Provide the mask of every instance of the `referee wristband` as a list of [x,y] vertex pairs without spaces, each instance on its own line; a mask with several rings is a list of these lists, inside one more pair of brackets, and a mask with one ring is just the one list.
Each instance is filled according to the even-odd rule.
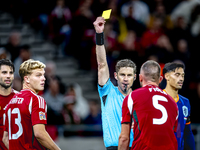
[[101,33],[96,33],[96,45],[104,45],[104,33],[103,32]]

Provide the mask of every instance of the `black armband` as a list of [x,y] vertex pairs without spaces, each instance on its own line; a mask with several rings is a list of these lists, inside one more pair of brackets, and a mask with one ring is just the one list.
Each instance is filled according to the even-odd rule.
[[96,45],[104,45],[104,33],[103,32],[101,33],[96,33]]

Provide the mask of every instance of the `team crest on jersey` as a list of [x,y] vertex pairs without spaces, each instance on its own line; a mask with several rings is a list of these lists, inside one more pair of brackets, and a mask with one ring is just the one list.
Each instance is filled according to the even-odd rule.
[[44,112],[40,111],[39,114],[40,120],[46,120],[46,116]]
[[188,115],[188,108],[185,106],[182,107],[184,117],[186,118]]

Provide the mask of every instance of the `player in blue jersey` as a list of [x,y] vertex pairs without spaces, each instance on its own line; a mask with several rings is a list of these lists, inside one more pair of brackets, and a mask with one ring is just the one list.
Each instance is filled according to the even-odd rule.
[[[103,132],[103,137],[105,146],[107,150],[117,150],[118,148],[118,144],[119,136],[121,132],[121,128],[122,108],[122,103],[125,96],[129,94],[132,90],[132,88],[131,88],[136,77],[136,67],[135,63],[128,59],[124,59],[119,61],[116,65],[116,71],[114,74],[115,79],[117,80],[118,86],[114,86],[110,79],[109,69],[108,66],[106,58],[106,51],[104,45],[104,37],[103,33],[105,21],[106,20],[102,17],[98,17],[94,23],[93,22],[96,32],[96,52],[98,67],[98,90],[101,101],[102,116]],[[133,132],[131,132],[130,139],[130,148],[133,140]]]
[[190,114],[191,110],[190,103],[188,99],[178,94],[178,92],[182,87],[184,80],[185,73],[184,71],[185,67],[184,64],[173,62],[169,63],[166,63],[163,69],[163,74],[166,80],[166,86],[164,90],[167,93],[176,101],[179,111],[178,122],[177,131],[175,134],[177,139],[178,145],[178,150],[183,150],[184,148],[188,150],[195,150],[195,146],[194,137],[191,129],[190,120]]

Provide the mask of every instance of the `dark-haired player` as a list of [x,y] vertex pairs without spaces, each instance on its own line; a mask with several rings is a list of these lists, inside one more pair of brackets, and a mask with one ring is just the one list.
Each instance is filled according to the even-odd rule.
[[[14,78],[14,73],[15,69],[13,64],[10,60],[6,59],[1,59],[0,62],[0,139],[4,138],[3,137],[4,128],[5,114],[5,107],[9,102],[15,94],[18,92],[11,88]],[[0,142],[0,149],[7,149],[1,139]]]
[[166,80],[166,86],[164,90],[167,93],[172,97],[177,104],[179,111],[178,122],[177,133],[175,134],[177,139],[178,145],[178,150],[183,150],[184,148],[188,150],[195,150],[195,146],[194,137],[191,129],[190,120],[190,111],[191,113],[190,103],[188,99],[178,94],[178,91],[182,88],[184,80],[185,73],[184,71],[185,67],[184,64],[173,62],[169,63],[166,63],[163,69],[163,74]]

